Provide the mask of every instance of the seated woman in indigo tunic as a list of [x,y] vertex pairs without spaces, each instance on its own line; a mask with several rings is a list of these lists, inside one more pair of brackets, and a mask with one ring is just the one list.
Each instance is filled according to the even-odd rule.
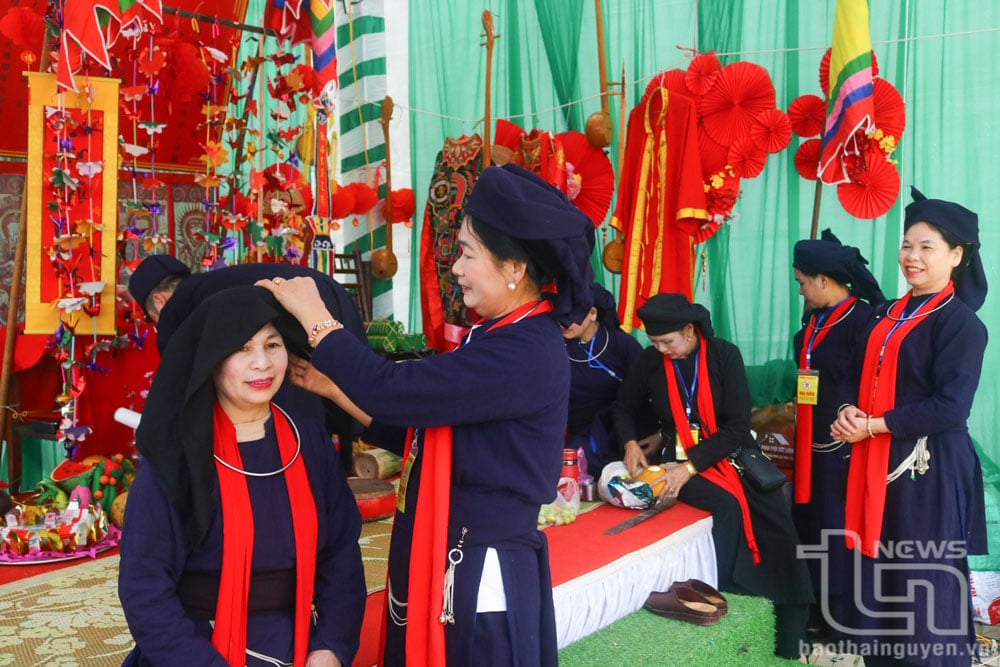
[[359,545],[360,516],[341,469],[338,456],[321,424],[301,415],[286,413],[270,402],[284,379],[289,357],[280,329],[293,341],[304,336],[264,289],[247,286],[223,291],[205,300],[177,331],[155,376],[135,440],[143,459],[130,492],[121,545],[119,596],[136,646],[130,665],[249,666],[282,664],[311,667],[350,665],[358,648],[366,595]]
[[[750,430],[751,396],[742,357],[736,345],[715,336],[708,311],[700,304],[691,304],[684,294],[665,293],[653,296],[637,311],[651,342],[629,372],[613,408],[616,429],[625,451],[625,463],[632,474],[649,463],[666,462],[666,494],[712,514],[719,590],[767,597],[775,603],[777,656],[798,658],[805,634],[808,605],[814,600],[806,563],[796,558],[797,536],[782,489],[758,490],[736,471],[728,457],[744,446],[755,446]],[[668,445],[665,459],[650,461],[638,442],[634,415],[651,406],[660,421],[662,434]]]

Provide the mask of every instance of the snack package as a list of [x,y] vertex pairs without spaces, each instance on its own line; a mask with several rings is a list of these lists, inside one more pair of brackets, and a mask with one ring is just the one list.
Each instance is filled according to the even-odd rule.
[[649,484],[635,479],[629,476],[628,469],[621,460],[607,464],[602,471],[598,486],[598,492],[602,499],[615,506],[630,509],[648,509],[655,501],[655,497]]
[[579,483],[571,477],[561,477],[558,485],[556,497],[553,502],[540,507],[537,523],[538,527],[565,525],[573,522],[578,514],[580,505],[580,492]]

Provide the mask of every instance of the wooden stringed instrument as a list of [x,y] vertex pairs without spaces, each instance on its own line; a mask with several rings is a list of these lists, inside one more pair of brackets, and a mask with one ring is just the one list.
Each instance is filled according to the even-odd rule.
[[398,262],[392,248],[392,198],[389,124],[394,106],[392,98],[387,95],[382,102],[380,122],[384,136],[386,175],[385,216],[385,247],[374,250],[371,254],[371,264],[373,277],[384,280],[390,278],[397,272]]
[[596,16],[597,44],[601,98],[601,110],[592,114],[586,119],[585,132],[588,142],[596,148],[604,148],[612,144],[613,134],[612,120],[610,115],[608,85],[604,46],[603,25],[603,20],[600,0],[595,0]]
[[482,14],[482,23],[484,30],[486,53],[485,104],[485,108],[483,136],[482,165],[484,169],[492,165],[491,154],[491,132],[492,128],[491,109],[491,92],[492,58],[493,49],[495,40],[499,35],[494,34],[494,29],[492,15],[489,10],[484,10]]

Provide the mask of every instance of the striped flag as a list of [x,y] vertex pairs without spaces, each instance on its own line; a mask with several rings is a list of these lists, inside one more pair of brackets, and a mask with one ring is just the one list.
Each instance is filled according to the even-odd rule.
[[829,72],[830,89],[827,99],[827,116],[823,136],[818,174],[823,183],[833,185],[850,181],[844,166],[846,156],[860,151],[855,139],[857,131],[869,131],[873,126],[873,83],[871,45],[869,30],[869,10],[867,0],[837,0],[834,23],[832,50]]
[[335,38],[336,34],[334,4],[334,0],[310,0],[311,35],[311,46],[313,54],[313,68],[317,76],[317,88],[323,90],[331,81],[336,82],[337,78],[337,66]]

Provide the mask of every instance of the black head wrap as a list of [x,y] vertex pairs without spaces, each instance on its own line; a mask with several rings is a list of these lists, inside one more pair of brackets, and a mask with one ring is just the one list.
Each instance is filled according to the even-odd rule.
[[597,308],[597,320],[600,324],[609,329],[613,329],[620,328],[620,320],[618,316],[616,303],[613,294],[600,285],[595,283],[591,285],[591,294],[593,302],[593,306]]
[[911,185],[911,195],[914,201],[905,208],[904,232],[916,223],[924,222],[949,232],[963,244],[963,264],[952,274],[956,295],[974,311],[982,306],[988,290],[988,285],[980,254],[980,246],[977,214],[956,203],[937,199],[928,199],[916,188]]
[[191,273],[190,269],[183,263],[172,256],[163,254],[147,256],[136,268],[129,278],[128,290],[139,306],[145,310],[145,304],[150,294],[157,285],[167,277],[176,275],[187,276]]
[[215,477],[213,457],[213,407],[216,395],[212,375],[214,370],[269,322],[273,322],[286,341],[304,339],[302,328],[278,303],[265,288],[243,285],[221,291],[204,300],[181,324],[165,350],[150,390],[136,434],[136,446],[143,458],[143,465],[149,465],[168,500],[185,522],[185,527],[190,546],[198,545],[206,534],[212,514],[211,495]]
[[511,163],[502,167],[492,166],[484,170],[474,186],[465,206],[465,213],[518,241],[530,257],[555,275],[557,293],[544,295],[552,300],[554,315],[558,318],[581,322],[592,305],[590,286],[594,277],[590,259],[594,244],[593,223],[558,190],[531,172]]
[[830,230],[826,229],[822,232],[820,240],[802,240],[796,243],[793,252],[793,267],[812,277],[819,274],[827,276],[845,286],[849,286],[854,295],[874,305],[884,302],[885,298],[875,278],[867,268],[868,263],[857,248],[843,245]]
[[713,337],[714,333],[711,324],[709,311],[699,304],[691,304],[685,295],[678,293],[663,293],[652,296],[642,307],[637,309],[637,313],[642,321],[647,335],[652,336],[658,336],[680,330],[689,323],[693,323],[705,338]]

